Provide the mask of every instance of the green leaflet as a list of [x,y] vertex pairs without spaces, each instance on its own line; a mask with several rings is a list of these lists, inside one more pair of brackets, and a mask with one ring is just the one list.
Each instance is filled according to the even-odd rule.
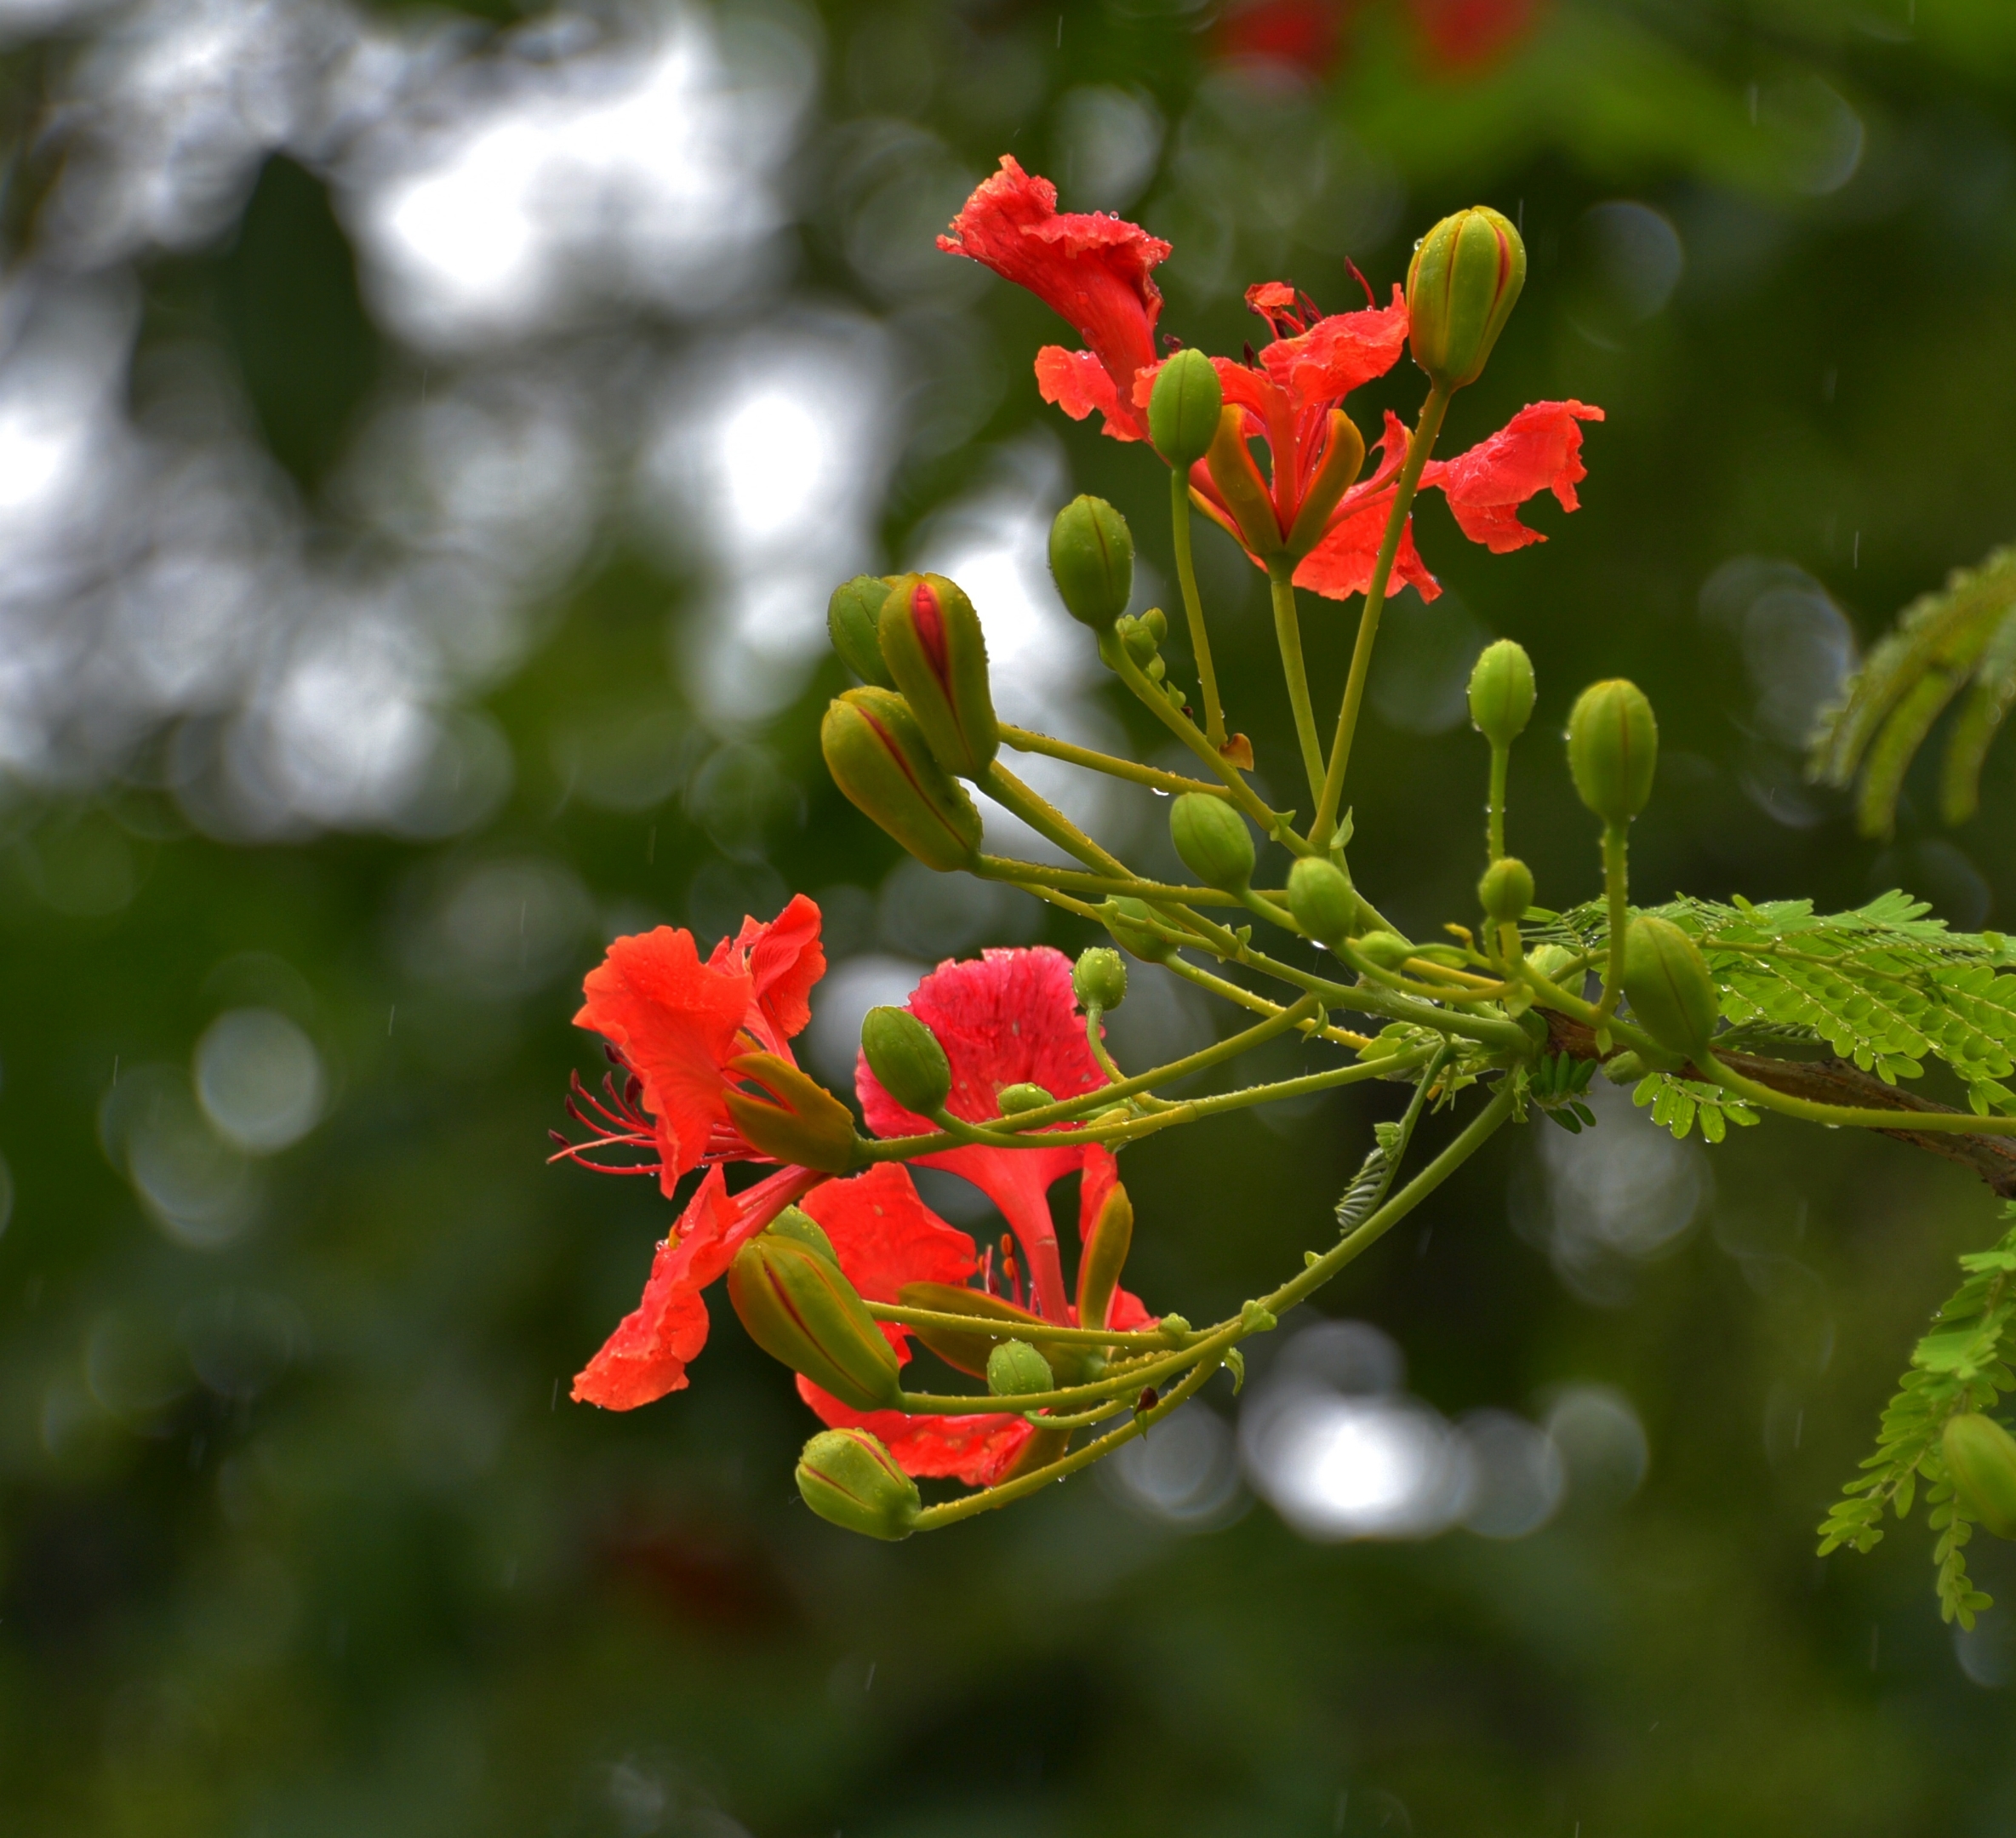
[[[1887,1504],[1900,1520],[1910,1513],[1920,1477],[1926,1481],[1929,1525],[1938,1534],[1933,1553],[1942,1616],[1967,1629],[1992,1601],[1968,1578],[1964,1554],[1974,1528],[1946,1475],[1940,1451],[1940,1435],[1949,1417],[1972,1410],[1993,1412],[2002,1395],[2016,1389],[2016,1374],[2007,1362],[2016,1346],[2010,1327],[2016,1316],[2016,1223],[1995,1247],[1959,1259],[1968,1278],[1939,1311],[1931,1332],[1921,1340],[1880,1424],[1877,1447],[1819,1529],[1822,1556],[1846,1545],[1866,1553],[1883,1537],[1880,1521]],[[2004,1222],[2016,1221],[2016,1202],[2003,1208]]]
[[1989,745],[2016,698],[2016,548],[1996,551],[1975,569],[1955,571],[1943,589],[1915,601],[1844,686],[1841,700],[1823,714],[1811,744],[1808,773],[1814,780],[1845,788],[1860,776],[1857,821],[1866,835],[1888,836],[1893,829],[1896,805],[1905,774],[1943,710],[1971,682],[1973,688],[1952,728],[1941,782],[1940,812],[1947,823],[1962,822],[1977,808],[1980,766]]

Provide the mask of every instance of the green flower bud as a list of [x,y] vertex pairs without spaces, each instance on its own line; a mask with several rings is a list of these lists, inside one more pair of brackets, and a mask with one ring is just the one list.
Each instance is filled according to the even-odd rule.
[[1131,616],[1120,621],[1116,627],[1116,632],[1128,654],[1138,664],[1145,667],[1156,658],[1160,640],[1145,621]]
[[1288,904],[1292,916],[1307,935],[1333,948],[1349,934],[1358,922],[1358,900],[1349,877],[1337,864],[1323,857],[1309,856],[1299,859],[1291,866],[1287,886]]
[[1578,953],[1559,945],[1546,945],[1539,947],[1528,954],[1527,962],[1542,977],[1550,981],[1556,981],[1577,960]]
[[985,645],[979,618],[965,592],[943,576],[911,574],[896,578],[884,602],[877,627],[882,655],[937,760],[948,772],[972,779],[982,777],[998,751],[998,726],[991,700]]
[[767,1229],[772,1234],[793,1240],[837,1262],[837,1259],[829,1238],[821,1227],[799,1207],[789,1206],[774,1219]]
[[870,684],[892,689],[895,683],[882,655],[877,630],[880,610],[887,598],[893,577],[860,575],[835,589],[830,599],[827,619],[830,639],[836,653],[854,674]]
[[917,1487],[877,1436],[860,1428],[822,1431],[807,1442],[795,1473],[801,1496],[817,1515],[843,1529],[894,1542],[910,1536],[922,1504]]
[[1047,1361],[1035,1347],[1022,1340],[1009,1339],[993,1348],[987,1362],[986,1375],[989,1391],[995,1396],[1014,1397],[1048,1392],[1057,1389],[1054,1376]]
[[1159,369],[1151,392],[1148,412],[1151,442],[1157,454],[1170,465],[1185,471],[1203,458],[1216,434],[1222,401],[1222,388],[1214,365],[1204,353],[1193,348],[1176,351]]
[[1081,953],[1073,969],[1073,990],[1080,1005],[1088,1010],[1096,1007],[1107,1012],[1121,1007],[1126,995],[1128,978],[1124,960],[1111,948],[1094,946]]
[[869,687],[848,692],[831,703],[820,730],[822,751],[831,774],[848,799],[919,860],[935,870],[950,871],[970,865],[978,853],[983,835],[981,819],[968,794],[938,765],[905,699],[894,691]]
[[[844,1173],[853,1166],[860,1144],[848,1108],[788,1059],[767,1052],[742,1054],[728,1062],[728,1069],[745,1086],[729,1085],[723,1099],[732,1122],[752,1146],[779,1161],[832,1173]],[[753,1092],[743,1087],[751,1083],[759,1088]]]
[[1475,666],[1467,688],[1471,722],[1494,748],[1508,748],[1529,722],[1536,694],[1533,669],[1526,650],[1513,640],[1501,639],[1485,648]]
[[1489,919],[1502,923],[1516,923],[1522,918],[1533,900],[1533,882],[1530,871],[1521,860],[1506,855],[1488,867],[1478,885],[1478,895],[1482,910]]
[[955,1370],[985,1377],[994,1350],[1009,1340],[1020,1339],[1041,1350],[1060,1386],[1080,1383],[1096,1373],[1103,1361],[1095,1350],[1082,1344],[1046,1340],[1044,1318],[1003,1299],[960,1285],[918,1281],[901,1287],[898,1299],[904,1307],[969,1318],[970,1328],[914,1326],[909,1331]]
[[1409,317],[1409,340],[1414,361],[1441,388],[1455,389],[1473,382],[1480,374],[1521,292],[1526,274],[1526,254],[1518,231],[1510,220],[1489,207],[1475,206],[1437,222],[1417,246],[1409,267],[1406,291]]
[[1422,948],[1391,931],[1375,930],[1366,933],[1353,941],[1354,948],[1362,956],[1382,968],[1397,971],[1408,958],[1420,955]]
[[1255,862],[1255,844],[1244,819],[1224,799],[1201,793],[1185,793],[1174,800],[1170,815],[1171,834],[1177,853],[1185,864],[1205,885],[1231,892],[1241,892],[1249,885]]
[[1168,637],[1168,622],[1166,615],[1159,607],[1151,607],[1141,615],[1139,624],[1157,647]]
[[881,1005],[870,1009],[864,1019],[860,1036],[862,1053],[877,1080],[896,1102],[912,1113],[928,1117],[945,1105],[951,1090],[951,1073],[945,1050],[930,1028],[906,1008]]
[[1591,685],[1578,699],[1571,712],[1567,736],[1569,766],[1575,787],[1584,804],[1609,825],[1620,826],[1636,816],[1648,802],[1656,767],[1658,732],[1651,705],[1636,686],[1624,679],[1612,679]]
[[764,1232],[749,1240],[734,1256],[727,1276],[731,1304],[753,1341],[767,1353],[853,1408],[865,1411],[894,1406],[899,1394],[899,1365],[894,1350],[836,1262],[800,1242]]
[[1613,1053],[1600,1064],[1606,1079],[1615,1085],[1635,1085],[1646,1076],[1649,1069],[1640,1054],[1626,1051]]
[[1100,906],[1100,918],[1117,944],[1132,956],[1153,964],[1165,962],[1176,949],[1173,943],[1153,928],[1151,912],[1145,903],[1134,897],[1109,897]]
[[1076,1299],[1080,1326],[1093,1328],[1107,1327],[1111,1307],[1131,1245],[1134,1216],[1130,1201],[1124,1186],[1116,1181],[1086,1236],[1080,1261]]
[[1977,1413],[1950,1418],[1942,1434],[1942,1455],[1958,1495],[1973,1515],[1993,1534],[2006,1539],[2016,1538],[2016,1439],[1997,1421]]
[[1052,1093],[1042,1086],[1031,1082],[1019,1082],[1003,1086],[997,1095],[1001,1115],[1006,1116],[1039,1109],[1057,1102]]
[[1068,503],[1054,517],[1049,537],[1048,562],[1061,599],[1072,617],[1096,631],[1105,631],[1125,612],[1133,586],[1134,550],[1129,527],[1118,511],[1103,499],[1082,494]]
[[1622,986],[1636,1022],[1664,1048],[1699,1060],[1706,1054],[1719,1013],[1719,1002],[1705,963],[1695,943],[1676,926],[1663,919],[1645,915],[1632,921],[1626,933]]

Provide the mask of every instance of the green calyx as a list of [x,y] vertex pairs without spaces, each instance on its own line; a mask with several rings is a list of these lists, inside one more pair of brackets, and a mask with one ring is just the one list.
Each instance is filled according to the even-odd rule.
[[1409,342],[1415,362],[1440,389],[1451,390],[1468,385],[1479,376],[1523,286],[1528,262],[1522,241],[1513,222],[1489,207],[1474,206],[1440,220],[1420,241],[1410,263],[1406,290],[1409,317]]
[[1134,547],[1129,528],[1119,512],[1103,499],[1081,494],[1059,511],[1053,522],[1048,540],[1048,563],[1061,600],[1073,618],[1096,631],[1105,632],[1124,614],[1134,587]]
[[1626,935],[1622,986],[1634,1019],[1660,1047],[1699,1062],[1707,1053],[1719,1014],[1719,1002],[1704,958],[1693,940],[1671,922],[1646,915],[1632,920]]
[[1042,1350],[1060,1387],[1082,1383],[1094,1374],[1101,1363],[1098,1352],[1080,1343],[1046,1340],[1044,1318],[1002,1298],[961,1285],[918,1281],[901,1287],[898,1299],[904,1307],[966,1318],[971,1327],[912,1326],[910,1331],[951,1367],[974,1376],[985,1377],[994,1350],[1010,1340],[1019,1339]]
[[990,1393],[1000,1398],[1042,1394],[1056,1389],[1055,1377],[1048,1361],[1036,1348],[1025,1341],[1011,1339],[994,1347],[987,1361],[986,1378]]
[[1073,968],[1073,991],[1082,1008],[1110,1011],[1121,1006],[1127,992],[1128,979],[1124,958],[1111,947],[1094,946],[1082,952]]
[[1657,762],[1658,728],[1650,702],[1636,685],[1625,679],[1612,679],[1591,685],[1579,697],[1571,712],[1567,733],[1568,762],[1575,789],[1585,805],[1608,825],[1617,828],[1629,823],[1643,809],[1650,796]]
[[794,1475],[802,1499],[820,1516],[845,1530],[894,1542],[910,1536],[922,1505],[918,1489],[881,1441],[865,1429],[826,1430],[811,1438],[805,1446]]
[[1526,650],[1513,640],[1501,639],[1487,647],[1478,658],[1468,685],[1468,702],[1471,722],[1493,747],[1508,748],[1529,723],[1537,693],[1533,666]]
[[957,585],[941,575],[911,574],[894,579],[878,615],[877,635],[883,659],[939,763],[948,772],[975,781],[984,776],[999,748],[998,724],[991,700],[986,649],[979,619],[969,599]]
[[834,1259],[792,1237],[764,1232],[745,1242],[729,1265],[728,1287],[732,1304],[752,1340],[766,1352],[852,1408],[865,1411],[894,1406],[899,1393],[899,1364],[894,1350]]
[[771,1234],[797,1242],[837,1263],[837,1258],[829,1237],[820,1225],[799,1207],[793,1206],[779,1213],[766,1230]]
[[1179,859],[1205,885],[1232,893],[1242,892],[1250,883],[1256,858],[1253,836],[1242,816],[1226,800],[1199,793],[1185,793],[1173,801],[1170,814],[1171,836]]
[[727,1069],[739,1082],[728,1085],[722,1099],[732,1122],[753,1148],[779,1161],[832,1173],[843,1173],[854,1166],[860,1145],[848,1108],[791,1061],[766,1052],[741,1054],[728,1062]]
[[1351,934],[1358,922],[1359,901],[1348,876],[1339,865],[1323,857],[1310,856],[1299,859],[1289,870],[1287,891],[1289,911],[1305,934],[1332,949]]
[[939,764],[906,699],[896,691],[871,687],[848,691],[831,702],[821,723],[820,745],[830,773],[848,800],[917,859],[939,872],[969,867],[976,859],[984,831],[979,813],[965,790]]
[[944,1048],[928,1026],[907,1009],[887,1005],[870,1008],[863,1021],[860,1039],[862,1053],[876,1079],[897,1103],[917,1116],[932,1116],[945,1104],[951,1090],[951,1071]]
[[1131,1246],[1134,1217],[1131,1202],[1124,1186],[1116,1181],[1102,1203],[1098,1214],[1086,1235],[1080,1262],[1076,1300],[1080,1326],[1087,1327],[1107,1327],[1111,1306]]
[[1222,402],[1222,388],[1214,365],[1204,353],[1193,348],[1177,351],[1159,368],[1151,393],[1148,412],[1151,442],[1158,455],[1172,466],[1185,470],[1203,458],[1216,434]]
[[1993,1418],[1975,1412],[1949,1418],[1942,1433],[1941,1454],[1961,1500],[1975,1519],[1996,1536],[2007,1539],[2016,1538],[2016,1437]]
[[879,614],[894,578],[861,574],[836,588],[828,602],[827,627],[832,648],[846,665],[867,684],[894,689],[894,681],[882,654],[878,633]]
[[1507,855],[1489,865],[1480,880],[1477,897],[1487,917],[1501,923],[1516,923],[1522,920],[1533,902],[1534,890],[1533,876],[1524,863]]

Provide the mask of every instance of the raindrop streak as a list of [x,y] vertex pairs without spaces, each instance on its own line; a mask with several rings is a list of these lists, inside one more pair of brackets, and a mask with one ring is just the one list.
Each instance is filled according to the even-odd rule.
[[387,1038],[391,1037],[394,1023],[396,1019],[396,1003],[390,1005],[388,1012]]
[[1859,528],[1853,534],[1852,548],[1852,566],[1859,569]]

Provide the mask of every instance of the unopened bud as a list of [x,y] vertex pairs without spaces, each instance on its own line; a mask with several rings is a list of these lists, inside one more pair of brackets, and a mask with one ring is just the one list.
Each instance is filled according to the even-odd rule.
[[1396,933],[1385,930],[1375,930],[1365,933],[1353,941],[1353,946],[1357,952],[1381,968],[1397,971],[1409,957],[1419,955],[1421,948]]
[[997,1102],[1002,1116],[1011,1116],[1042,1108],[1057,1102],[1053,1094],[1042,1085],[1024,1082],[1002,1086],[997,1094]]
[[829,1237],[817,1223],[798,1207],[792,1206],[783,1209],[766,1229],[772,1234],[793,1240],[837,1262],[837,1258]]
[[1499,639],[1486,648],[1474,666],[1467,691],[1471,722],[1494,748],[1507,748],[1528,724],[1535,702],[1535,677],[1530,659],[1522,647],[1511,639]]
[[948,772],[975,780],[984,774],[998,750],[998,725],[991,700],[987,658],[980,622],[968,596],[954,582],[937,574],[912,574],[898,577],[891,586],[877,620],[882,657],[937,759]]
[[894,1542],[910,1536],[922,1504],[917,1487],[878,1439],[863,1429],[824,1430],[807,1441],[795,1473],[801,1496],[817,1515],[843,1529]]
[[877,631],[880,610],[888,596],[892,578],[861,574],[836,588],[830,599],[827,619],[830,640],[836,653],[854,674],[869,684],[893,689],[895,683],[882,657]]
[[1132,896],[1109,897],[1099,908],[1099,917],[1116,943],[1132,956],[1152,963],[1162,963],[1174,952],[1175,945],[1156,928],[1149,908],[1139,899]]
[[831,704],[820,727],[821,748],[831,774],[847,798],[918,859],[934,870],[951,871],[973,863],[984,835],[981,819],[968,794],[937,762],[905,699],[894,690],[870,688],[849,691]]
[[1004,1299],[960,1285],[921,1281],[902,1286],[898,1297],[903,1307],[965,1318],[970,1327],[911,1324],[910,1331],[949,1366],[975,1376],[985,1376],[993,1351],[1009,1340],[1020,1339],[1040,1350],[1061,1386],[1079,1383],[1096,1372],[1103,1361],[1097,1350],[1079,1343],[1046,1340],[1044,1318]]
[[1056,1380],[1048,1363],[1035,1347],[1019,1339],[1009,1339],[995,1347],[987,1360],[986,1378],[990,1393],[999,1397],[1023,1396],[1056,1390]]
[[1539,976],[1551,982],[1556,982],[1577,961],[1579,954],[1555,944],[1539,946],[1528,955],[1527,962]]
[[737,1253],[728,1270],[728,1288],[732,1304],[752,1340],[767,1353],[854,1409],[866,1411],[893,1406],[899,1394],[899,1364],[895,1352],[837,1263],[802,1242],[766,1232],[750,1239]]
[[1719,1002],[1706,964],[1693,940],[1670,922],[1645,915],[1631,921],[1626,933],[1622,984],[1634,1019],[1660,1047],[1699,1061],[1706,1055],[1719,1013]]
[[1299,928],[1312,939],[1333,948],[1349,934],[1357,922],[1359,902],[1348,876],[1337,864],[1323,857],[1310,856],[1299,859],[1291,867],[1287,883],[1288,906]]
[[1942,1455],[1960,1499],[1983,1526],[2001,1538],[2016,1538],[2016,1439],[1997,1421],[1979,1413],[1950,1418],[1942,1434]]
[[1059,511],[1051,528],[1048,546],[1049,566],[1061,600],[1073,618],[1098,632],[1107,631],[1125,611],[1133,590],[1134,547],[1126,519],[1105,499],[1081,494]]
[[1114,1010],[1122,1004],[1127,990],[1128,978],[1124,960],[1111,948],[1094,946],[1082,951],[1073,968],[1073,991],[1080,1005],[1086,1009]]
[[1151,395],[1148,414],[1151,442],[1157,454],[1171,466],[1185,471],[1205,455],[1217,431],[1222,401],[1222,387],[1214,365],[1202,351],[1192,348],[1177,351],[1159,368]]
[[1173,802],[1170,816],[1171,835],[1178,856],[1205,885],[1229,892],[1242,892],[1249,885],[1255,862],[1255,844],[1244,819],[1224,799],[1201,793],[1185,793]]
[[727,1063],[729,1073],[760,1088],[753,1093],[731,1083],[724,1092],[724,1102],[732,1122],[751,1146],[778,1161],[831,1173],[842,1173],[854,1165],[860,1143],[848,1108],[791,1062],[769,1052],[739,1055]]
[[1636,817],[1648,802],[1656,767],[1658,733],[1653,710],[1643,693],[1626,679],[1612,679],[1591,685],[1578,699],[1571,712],[1567,737],[1570,774],[1583,803],[1608,825],[1619,827]]
[[889,1096],[910,1113],[929,1117],[945,1105],[951,1091],[951,1072],[945,1050],[930,1028],[906,1008],[884,1005],[871,1007],[864,1019],[860,1036],[861,1050],[871,1071]]
[[1488,865],[1477,887],[1480,903],[1488,917],[1500,923],[1517,923],[1532,905],[1534,889],[1531,871],[1518,859],[1506,856]]
[[1479,205],[1457,213],[1436,224],[1415,248],[1406,285],[1410,346],[1416,362],[1440,388],[1454,389],[1471,383],[1479,376],[1521,291],[1526,274],[1526,253],[1517,228],[1498,211]]
[[1081,1327],[1099,1328],[1107,1326],[1111,1304],[1131,1245],[1134,1216],[1130,1200],[1123,1185],[1116,1182],[1103,1202],[1099,1214],[1086,1234],[1080,1262],[1076,1299]]

